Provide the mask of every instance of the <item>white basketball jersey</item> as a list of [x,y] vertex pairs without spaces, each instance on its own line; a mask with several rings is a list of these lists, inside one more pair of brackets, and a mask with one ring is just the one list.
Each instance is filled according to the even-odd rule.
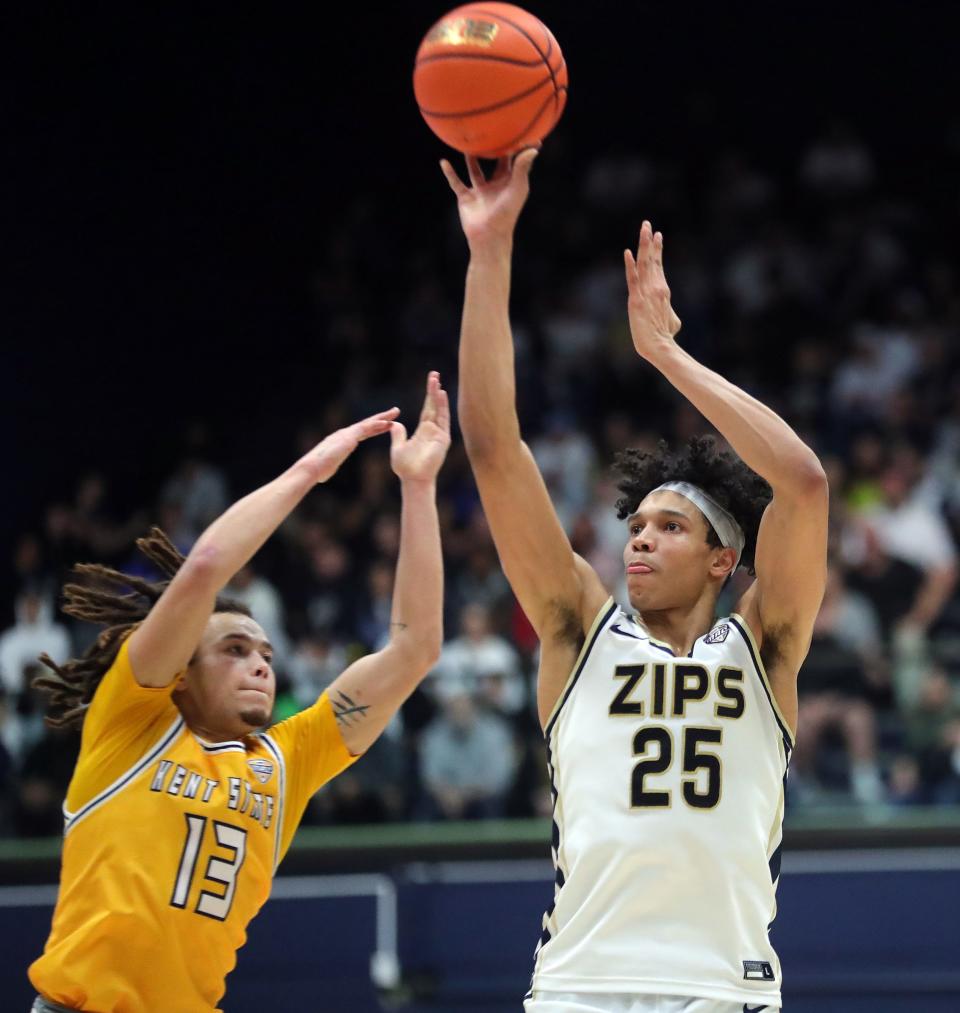
[[670,994],[758,1005],[780,1006],[780,966],[767,934],[776,912],[785,782],[792,739],[770,689],[755,642],[744,620],[736,615],[720,620],[694,644],[689,656],[675,657],[668,645],[652,639],[639,621],[608,600],[599,614],[545,732],[554,803],[553,852],[556,875],[554,902],[544,917],[542,937],[536,952],[532,991]]

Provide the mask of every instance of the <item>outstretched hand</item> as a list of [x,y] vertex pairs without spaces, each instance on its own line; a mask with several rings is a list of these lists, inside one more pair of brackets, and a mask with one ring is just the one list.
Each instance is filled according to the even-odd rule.
[[309,461],[317,482],[325,482],[330,479],[344,462],[362,441],[390,431],[393,421],[399,414],[399,408],[395,407],[374,415],[336,431],[328,436],[303,459]]
[[635,258],[630,250],[623,251],[628,291],[628,312],[631,333],[636,350],[643,357],[648,359],[668,343],[672,345],[674,337],[681,327],[681,321],[672,308],[669,289],[663,270],[663,237],[661,232],[653,233],[650,221],[644,221],[641,228],[637,253]]
[[509,239],[512,235],[517,221],[529,193],[529,173],[539,149],[527,148],[514,157],[499,158],[491,178],[487,180],[476,156],[465,156],[470,186],[464,184],[450,162],[445,159],[440,162],[441,168],[457,199],[461,224],[471,250],[477,244],[498,239]]
[[428,376],[426,394],[418,426],[413,435],[408,440],[405,427],[395,420],[391,424],[391,466],[400,480],[413,481],[434,481],[450,446],[450,415],[448,395],[441,385],[438,371],[431,371]]

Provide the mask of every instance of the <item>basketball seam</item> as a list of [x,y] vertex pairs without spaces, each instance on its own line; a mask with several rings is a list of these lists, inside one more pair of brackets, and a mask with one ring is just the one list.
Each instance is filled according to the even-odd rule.
[[529,61],[525,61],[514,58],[502,56],[480,53],[453,52],[436,54],[421,57],[416,60],[415,69],[423,64],[442,60],[457,59],[478,60],[502,63],[525,67],[535,67],[543,63],[542,58]]
[[422,115],[438,119],[464,118],[487,113],[506,106],[530,96],[550,81],[550,76],[541,79],[534,85],[521,92],[515,94],[488,106],[463,111],[447,112],[443,113],[420,109]]
[[555,90],[554,94],[543,103],[537,112],[521,131],[508,141],[501,145],[502,148],[508,149],[526,134],[542,116],[552,98],[555,102],[558,94]]
[[482,9],[478,7],[477,13],[483,14],[494,19],[499,19],[508,24],[525,37],[539,54],[550,72],[554,87],[554,97],[555,101],[558,88],[554,73],[549,63],[549,55],[552,50],[552,41],[549,31],[543,23],[536,19],[546,33],[549,47],[546,54],[531,35],[521,26],[502,14]]

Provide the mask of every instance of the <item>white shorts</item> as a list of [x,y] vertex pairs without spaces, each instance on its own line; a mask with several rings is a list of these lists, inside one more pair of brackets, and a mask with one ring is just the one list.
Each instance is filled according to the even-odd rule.
[[524,1013],[774,1013],[781,1008],[761,1003],[745,1004],[721,1000],[667,996],[624,994],[581,994],[544,991],[537,989],[532,997],[524,1001]]

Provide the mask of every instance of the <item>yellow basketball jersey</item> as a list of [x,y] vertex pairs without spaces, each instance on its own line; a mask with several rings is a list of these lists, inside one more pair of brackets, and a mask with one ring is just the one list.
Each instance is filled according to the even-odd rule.
[[67,1007],[109,1013],[189,1013],[214,1010],[225,991],[225,981],[246,938],[246,926],[267,899],[274,870],[287,849],[311,795],[354,760],[342,740],[326,694],[311,707],[263,733],[232,742],[208,743],[195,736],[185,725],[172,699],[172,687],[146,688],[135,682],[125,643],[96,692],[85,719],[80,754],[64,807],[66,821],[59,895],[45,951],[28,971],[33,985],[46,998]]

